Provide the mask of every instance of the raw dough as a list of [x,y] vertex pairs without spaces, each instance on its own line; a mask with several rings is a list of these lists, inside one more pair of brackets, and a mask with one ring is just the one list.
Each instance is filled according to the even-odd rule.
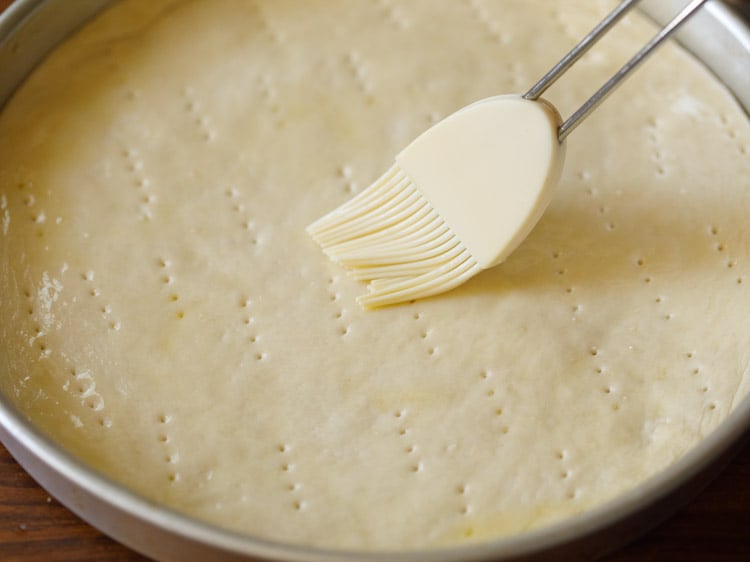
[[[707,71],[674,45],[667,45],[570,137],[565,171],[552,204],[536,229],[506,263],[437,298],[366,314],[353,301],[364,289],[328,261],[305,233],[305,226],[371,182],[391,164],[394,154],[437,119],[483,96],[525,90],[612,6],[609,2],[550,2],[545,0],[403,1],[296,0],[159,2],[125,0],[52,53],[0,114],[0,387],[36,424],[93,466],[152,500],[234,530],[285,542],[360,549],[412,549],[513,534],[587,510],[630,489],[677,459],[715,428],[747,393],[750,341],[746,312],[750,306],[750,238],[747,227],[750,127],[745,113]],[[634,14],[547,95],[566,116],[652,34],[652,27]]]

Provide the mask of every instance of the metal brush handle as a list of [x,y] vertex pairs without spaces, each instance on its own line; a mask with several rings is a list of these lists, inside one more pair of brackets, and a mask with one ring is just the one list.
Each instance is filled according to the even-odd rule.
[[[651,55],[657,47],[695,13],[707,0],[693,0],[668,23],[592,96],[566,120],[558,128],[558,137],[561,142],[600,104],[619,86],[628,75]],[[536,100],[598,41],[611,28],[640,0],[624,0],[587,35],[528,91],[523,97],[530,100]]]

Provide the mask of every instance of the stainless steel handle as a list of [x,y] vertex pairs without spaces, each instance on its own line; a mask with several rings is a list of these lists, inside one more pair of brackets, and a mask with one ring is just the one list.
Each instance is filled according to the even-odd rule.
[[[561,142],[597,107],[641,64],[673,33],[695,13],[707,0],[693,0],[672,19],[598,90],[558,128],[558,137]],[[640,0],[624,0],[587,35],[524,95],[525,99],[535,100],[577,61]]]

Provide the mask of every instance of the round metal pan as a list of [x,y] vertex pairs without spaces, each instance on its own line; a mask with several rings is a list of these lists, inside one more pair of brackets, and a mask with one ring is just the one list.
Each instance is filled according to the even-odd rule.
[[[580,516],[520,535],[477,545],[418,552],[350,552],[310,549],[272,542],[230,532],[193,519],[147,501],[86,466],[34,428],[14,407],[12,401],[0,393],[0,440],[24,468],[57,499],[89,523],[133,549],[161,561],[296,560],[310,562],[327,560],[356,562],[373,561],[435,562],[453,560],[516,560],[594,558],[630,540],[673,512],[681,503],[696,493],[723,465],[750,435],[750,397],[746,397],[717,429],[675,464],[623,495]],[[109,4],[112,0],[17,0],[0,17],[0,109],[20,83],[54,46]],[[750,30],[737,14],[721,2],[713,0],[681,31],[678,40],[710,69],[731,90],[745,109],[750,111]],[[649,0],[641,8],[656,21],[664,21],[679,10],[685,0]],[[8,376],[7,367],[0,356],[0,377]]]

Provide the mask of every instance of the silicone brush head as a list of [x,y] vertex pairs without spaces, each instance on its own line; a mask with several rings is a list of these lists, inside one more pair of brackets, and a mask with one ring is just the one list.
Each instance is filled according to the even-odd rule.
[[393,167],[367,189],[309,226],[308,231],[330,258],[349,269],[355,278],[369,282],[369,293],[357,299],[363,307],[372,308],[423,298],[447,291],[463,283],[482,270],[501,263],[524,239],[539,219],[550,200],[561,171],[564,149],[558,138],[559,115],[550,104],[511,95],[488,98],[461,109],[423,133],[399,154]]

